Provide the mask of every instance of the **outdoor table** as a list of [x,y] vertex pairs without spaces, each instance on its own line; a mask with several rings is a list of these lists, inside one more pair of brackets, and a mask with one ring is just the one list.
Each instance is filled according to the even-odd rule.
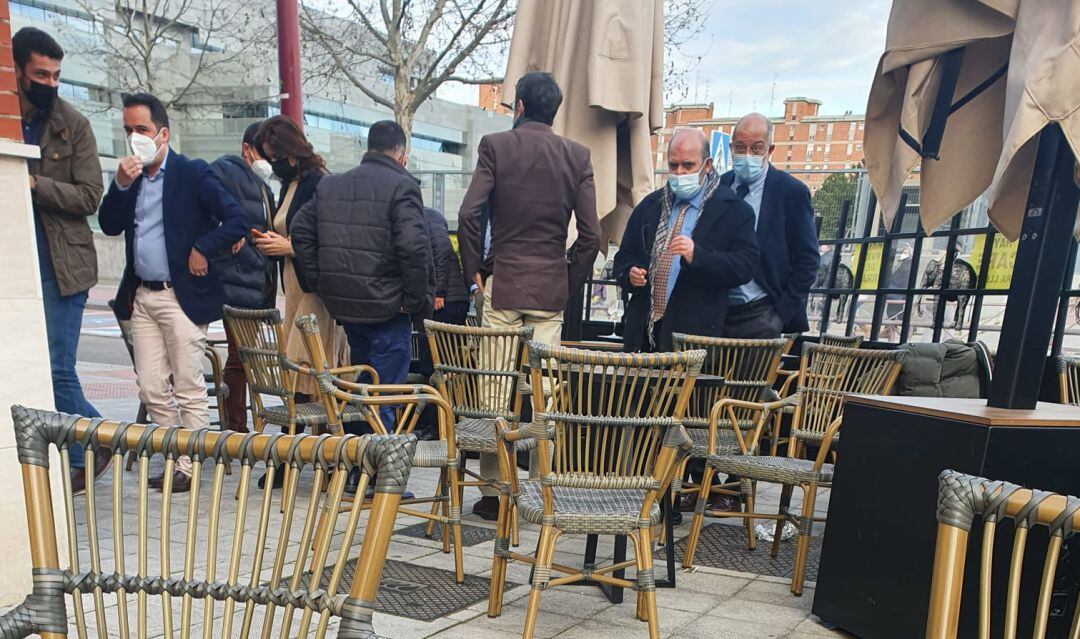
[[[1042,403],[1032,411],[989,408],[982,399],[857,396],[848,398],[822,550],[812,613],[859,637],[907,639],[924,636],[936,539],[936,513],[939,472],[948,469],[1063,494],[1080,495],[1080,477],[1076,461],[1080,445],[1080,407]],[[1080,537],[1066,542],[1056,577],[1047,637],[1067,637],[1080,585]],[[981,525],[973,526],[967,561],[959,637],[976,636]],[[999,526],[995,544],[992,610],[1004,610],[1006,579],[1013,540],[1012,525]],[[1032,534],[1027,541],[1022,584],[1039,583],[1049,540],[1046,534]],[[1030,636],[1037,596],[1022,585],[1018,636]],[[991,636],[1001,636],[1004,615],[994,615]]]
[[[674,507],[674,497],[670,490],[662,492],[665,496],[660,503],[665,529],[665,553],[667,564],[666,578],[656,580],[656,587],[661,588],[674,588],[676,584],[676,563],[674,549],[673,526],[670,515]],[[585,568],[591,568],[595,566],[598,539],[596,535],[588,535],[586,543]],[[704,374],[700,374],[696,377],[695,388],[722,387],[724,383],[724,377]],[[589,584],[599,587],[611,603],[617,604],[623,602],[623,589],[602,584]],[[624,561],[626,556],[626,536],[618,535],[615,539],[613,562],[618,563]],[[524,424],[532,420],[532,401],[524,401],[521,418]],[[569,369],[572,374],[580,373],[581,365],[575,365]],[[624,571],[620,570],[613,573],[616,578],[624,578]],[[594,387],[604,378],[597,376],[593,378]],[[599,400],[599,392],[591,395]]]

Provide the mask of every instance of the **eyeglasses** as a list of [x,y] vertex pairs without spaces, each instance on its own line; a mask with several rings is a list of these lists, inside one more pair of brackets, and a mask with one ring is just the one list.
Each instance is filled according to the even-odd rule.
[[736,143],[732,145],[733,152],[737,154],[744,154],[751,153],[754,155],[764,155],[768,147],[764,142],[758,142],[749,147],[743,144]]

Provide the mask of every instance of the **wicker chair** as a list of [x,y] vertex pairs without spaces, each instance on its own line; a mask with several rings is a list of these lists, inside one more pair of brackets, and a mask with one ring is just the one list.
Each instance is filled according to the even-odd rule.
[[[500,446],[499,459],[505,488],[500,500],[500,515],[494,555],[488,616],[500,615],[508,560],[520,560],[534,565],[523,638],[530,639],[534,634],[541,591],[548,587],[581,582],[593,582],[637,590],[637,618],[647,622],[650,638],[660,637],[652,559],[653,529],[661,520],[659,500],[670,485],[677,467],[692,446],[680,423],[705,357],[704,351],[658,354],[617,354],[561,348],[532,342],[528,343],[532,388],[550,387],[550,400],[538,393],[533,395],[534,421],[511,430],[501,418],[496,423],[505,446]],[[627,535],[634,543],[636,559],[586,571],[553,563],[557,540],[564,534],[603,535]],[[525,521],[542,526],[535,558],[510,552],[511,499]],[[519,481],[512,459],[513,443],[532,436],[538,443],[539,480]],[[637,568],[635,582],[614,576],[629,566]],[[552,579],[552,569],[565,575]]]
[[[979,637],[991,637],[991,580],[995,534],[1002,520],[1012,519],[1015,534],[1008,578],[1002,637],[1017,637],[1021,595],[1037,599],[1033,622],[1023,625],[1033,629],[1031,636],[1037,639],[1047,638],[1048,619],[1055,586],[1055,573],[1061,557],[1063,544],[1080,526],[1080,498],[1053,494],[946,470],[940,474],[937,513],[937,537],[926,639],[956,639],[958,632],[968,541],[975,517],[982,518],[980,577],[978,616]],[[1028,539],[1036,526],[1046,526],[1049,542],[1040,585],[1026,584],[1021,588],[1022,560]],[[1080,607],[1073,616],[1069,637],[1076,637],[1080,631]]]
[[865,338],[861,335],[844,335],[822,334],[819,339],[819,345],[847,348],[859,348]]
[[[798,526],[799,534],[791,590],[797,596],[802,594],[809,543],[813,525],[817,488],[831,486],[834,465],[826,462],[838,440],[846,394],[888,394],[900,371],[905,351],[868,350],[804,344],[796,395],[773,402],[758,403],[729,399],[722,400],[713,409],[710,422],[710,449],[706,462],[706,471],[686,549],[684,568],[692,567],[704,516],[724,517],[735,516],[746,520],[750,549],[757,547],[752,525],[755,518],[774,519],[776,523],[772,552],[773,558],[778,555],[782,529],[785,522],[791,520]],[[731,415],[737,409],[762,412],[757,428],[748,440],[742,440],[742,454],[732,454],[714,447],[723,415]],[[791,405],[795,407],[787,456],[757,456],[760,438],[768,414]],[[713,471],[737,475],[741,478],[744,511],[732,513],[705,510],[713,475]],[[780,510],[775,516],[754,512],[755,484],[759,481],[782,484]],[[788,510],[792,491],[797,486],[803,491],[802,514],[796,515]],[[819,450],[814,460],[803,458],[808,443]]]
[[1060,403],[1065,404],[1080,405],[1080,357],[1058,356],[1055,360],[1059,381]]
[[[338,432],[342,427],[332,409],[337,404],[344,404],[361,414],[375,434],[411,435],[427,405],[435,406],[437,412],[439,431],[439,440],[417,442],[412,459],[413,468],[438,468],[441,472],[439,485],[434,496],[429,498],[410,498],[402,501],[398,512],[442,525],[443,552],[450,553],[452,537],[457,584],[464,581],[461,528],[461,492],[457,484],[459,460],[454,434],[454,424],[450,406],[434,388],[421,385],[379,385],[359,384],[340,379],[332,374],[320,337],[317,319],[313,314],[296,318],[296,325],[300,330],[317,378],[321,396],[332,416],[330,424],[331,430]],[[395,424],[385,424],[380,409],[384,406],[395,406]],[[421,512],[409,507],[431,503],[431,512]],[[351,511],[357,502],[353,501],[342,509]],[[361,500],[361,508],[366,509],[369,505]]]
[[[391,436],[329,437],[240,434],[141,425],[59,414],[16,406],[12,409],[23,476],[33,571],[33,591],[22,605],[0,618],[0,639],[18,639],[37,634],[43,637],[146,637],[149,629],[174,638],[174,628],[205,637],[308,636],[325,637],[332,617],[341,618],[338,637],[373,637],[372,610],[401,494],[408,479],[415,438]],[[337,594],[360,521],[359,510],[342,525],[316,531],[316,513],[340,504],[348,470],[358,465],[362,472],[362,486],[375,474],[375,499],[366,527],[353,582],[348,594]],[[290,498],[284,515],[274,513],[271,488],[252,490],[251,475],[257,464],[273,474],[281,460],[297,466],[313,465],[318,480],[333,472],[328,492],[316,483],[308,499]],[[68,448],[77,441],[85,447],[89,464],[99,445],[112,450],[112,491],[102,491],[88,482],[85,499],[72,496]],[[193,458],[192,491],[174,505],[170,477],[180,454]],[[233,523],[227,524],[224,467],[234,459],[240,460],[239,484],[242,490]],[[51,447],[60,449],[63,507],[55,514],[50,488],[49,455]],[[126,498],[122,460],[127,451],[135,451],[139,460],[136,498]],[[150,493],[148,481],[151,457],[165,455],[166,481],[160,496]],[[150,598],[161,601],[161,621],[148,623]],[[171,551],[183,550],[182,570],[174,572]],[[184,535],[172,538],[179,525],[186,529]],[[219,555],[218,541],[231,540]],[[58,555],[66,545],[64,569]],[[219,559],[226,568],[218,574]]]
[[[432,381],[453,408],[457,446],[461,451],[496,454],[498,447],[494,420],[501,418],[512,424],[520,423],[522,400],[530,391],[523,374],[528,342],[532,336],[533,328],[505,329],[473,327],[445,324],[427,320],[424,327],[430,343],[435,372]],[[463,463],[460,486],[487,486],[493,483],[468,470]],[[517,443],[518,450],[533,450],[536,445],[535,440],[527,439]],[[464,480],[465,475],[473,477],[471,481]]]
[[[286,356],[284,327],[278,309],[252,310],[224,306],[224,318],[230,333],[237,340],[237,349],[243,365],[251,399],[252,420],[255,432],[263,432],[267,423],[279,426],[284,433],[295,434],[298,425],[316,430],[329,428],[326,404],[321,397],[309,402],[297,403],[295,399],[295,388],[298,375],[314,375],[307,362],[293,362]],[[334,405],[338,423],[364,421],[364,416],[356,409],[347,405]],[[334,375],[369,373],[377,382],[379,375],[369,366],[350,366],[331,370]],[[280,405],[265,405],[263,395],[274,396],[281,401]],[[287,486],[290,469],[286,466],[284,479]],[[283,492],[282,503],[287,499]]]

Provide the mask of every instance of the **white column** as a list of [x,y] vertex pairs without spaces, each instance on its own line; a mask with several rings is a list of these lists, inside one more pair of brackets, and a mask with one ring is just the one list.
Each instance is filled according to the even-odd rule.
[[[52,389],[33,216],[26,159],[38,157],[39,147],[0,140],[0,224],[3,234],[4,255],[0,260],[0,487],[0,545],[4,566],[0,573],[0,609],[19,604],[31,588],[31,563],[21,471],[18,461],[10,410],[11,405],[16,404],[53,410]],[[58,526],[63,522],[58,455],[53,453],[51,464],[55,511]],[[66,565],[64,552],[61,548],[61,566]],[[64,536],[62,528],[58,533],[62,545]]]

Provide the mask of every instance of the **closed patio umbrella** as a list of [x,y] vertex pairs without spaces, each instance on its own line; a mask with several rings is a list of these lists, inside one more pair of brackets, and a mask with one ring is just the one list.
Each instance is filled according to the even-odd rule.
[[650,134],[662,125],[663,27],[662,3],[657,0],[520,0],[504,84],[504,103],[512,108],[515,102],[514,87],[520,77],[531,70],[551,72],[563,91],[564,101],[554,125],[555,132],[590,147],[595,173],[597,208],[606,238],[619,242],[632,208],[653,189],[653,165]]
[[885,48],[868,102],[865,144],[868,170],[888,225],[896,211],[900,189],[912,170],[921,162],[921,216],[924,228],[934,230],[989,188],[991,222],[1010,241],[1019,237],[1031,180],[1039,133],[1050,123],[1059,123],[1072,150],[1080,149],[1080,4],[1072,0],[894,0]]

